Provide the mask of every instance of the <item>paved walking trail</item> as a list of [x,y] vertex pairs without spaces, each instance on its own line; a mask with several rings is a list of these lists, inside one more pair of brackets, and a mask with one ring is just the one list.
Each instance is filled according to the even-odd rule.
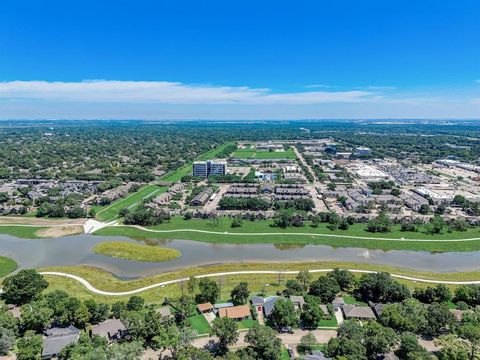
[[[39,272],[43,275],[61,276],[73,279],[79,282],[83,285],[90,291],[96,294],[110,296],[126,296],[136,294],[151,289],[181,282],[188,281],[187,277],[156,283],[133,290],[120,292],[113,292],[100,290],[91,285],[88,281],[81,277],[76,275],[60,272],[45,271],[47,272]],[[299,271],[271,271],[267,270],[263,271],[260,270],[256,271],[242,271],[224,272],[199,275],[195,278],[201,278],[250,274],[294,274],[292,275],[298,274]],[[470,281],[460,281],[438,280],[425,279],[395,274],[391,274],[392,277],[411,281],[435,284],[465,285],[474,284],[480,284],[480,280]],[[314,269],[308,271],[311,273],[322,273],[334,271],[333,269]],[[376,273],[376,271],[352,269],[349,271],[356,273]]]

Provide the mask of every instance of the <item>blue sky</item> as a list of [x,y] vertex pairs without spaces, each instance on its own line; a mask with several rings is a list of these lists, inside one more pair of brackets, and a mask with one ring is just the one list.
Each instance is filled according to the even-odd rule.
[[130,118],[161,119],[204,118],[234,119],[377,118],[480,118],[480,2],[472,0],[446,1],[442,0],[396,1],[300,1],[141,1],[37,1],[5,0],[0,3],[0,118]]

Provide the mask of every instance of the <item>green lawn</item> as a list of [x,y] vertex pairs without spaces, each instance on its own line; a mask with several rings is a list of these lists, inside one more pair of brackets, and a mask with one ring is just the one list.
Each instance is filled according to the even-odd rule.
[[209,334],[211,328],[208,322],[203,315],[199,314],[198,314],[188,318],[188,321],[192,328],[196,331],[198,335],[202,335]]
[[283,345],[282,348],[280,360],[289,360],[291,359],[288,351]]
[[238,149],[237,151],[233,152],[231,156],[234,157],[244,159],[289,159],[293,160],[297,158],[292,148],[289,149],[285,151],[272,152],[268,151],[258,151],[254,149]]
[[[192,170],[192,166],[193,162],[190,162],[170,173],[166,174],[160,178],[160,180],[170,182],[175,182],[180,181],[182,177],[191,174]],[[213,159],[217,157],[217,154],[221,153],[227,146],[232,144],[232,142],[227,142],[218,147],[198,156],[195,161],[203,161]]]
[[0,257],[0,278],[5,276],[7,275],[16,269],[18,265],[17,264],[13,259],[7,257],[1,256]]
[[249,319],[245,319],[247,320],[243,320],[239,322],[238,323],[238,328],[241,329],[249,329],[259,324],[257,320]]
[[39,230],[46,229],[49,227],[33,226],[27,226],[3,225],[4,224],[0,225],[0,233],[10,235],[21,238],[34,239],[41,238],[35,233]]
[[138,206],[142,200],[150,198],[159,195],[159,194],[168,190],[168,187],[164,186],[160,186],[155,184],[149,184],[144,186],[136,192],[128,195],[127,197],[118,200],[109,205],[104,207],[97,211],[96,218],[102,221],[109,221],[113,220],[118,217],[119,212],[124,208],[128,208],[131,210]]
[[144,245],[118,241],[112,241],[110,242],[105,242],[97,244],[92,250],[94,253],[112,257],[138,261],[153,262],[162,262],[171,260],[181,256],[181,253],[175,249]]
[[318,328],[326,328],[337,327],[338,325],[336,318],[333,314],[330,319],[324,319],[320,320],[318,324]]
[[350,295],[344,295],[343,298],[346,304],[353,305],[363,306],[367,306],[368,304],[364,302],[360,301],[359,301],[354,297]]
[[[127,226],[106,227],[95,233],[99,235],[116,236],[127,236],[141,238],[172,239],[180,239],[211,242],[228,243],[271,243],[299,245],[306,244],[318,244],[339,247],[359,247],[372,249],[425,251],[436,252],[459,251],[480,251],[480,240],[448,242],[435,242],[415,241],[415,239],[444,240],[480,238],[480,227],[472,228],[464,232],[456,232],[431,235],[421,232],[401,232],[398,227],[394,227],[390,233],[371,233],[366,231],[364,224],[354,224],[347,230],[340,230],[330,231],[324,223],[315,228],[308,225],[298,228],[290,228],[282,229],[270,226],[273,223],[269,220],[263,221],[244,221],[242,227],[236,228],[231,228],[231,219],[221,218],[216,225],[210,220],[197,219],[185,220],[179,217],[174,217],[169,221],[157,226],[151,227],[152,230],[170,231],[175,230],[174,232],[151,232]],[[187,231],[189,229],[215,232],[215,234]],[[369,237],[373,239],[348,238],[353,237]],[[384,240],[375,238],[385,238],[397,240]],[[330,237],[321,235],[336,235],[336,237]],[[258,233],[251,235],[247,233]]]

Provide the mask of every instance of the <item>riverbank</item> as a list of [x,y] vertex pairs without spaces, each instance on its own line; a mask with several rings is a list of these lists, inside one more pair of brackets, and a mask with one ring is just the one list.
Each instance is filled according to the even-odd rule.
[[424,232],[401,232],[399,226],[393,226],[391,232],[385,233],[373,233],[365,231],[365,224],[355,224],[350,226],[348,230],[338,230],[331,231],[326,224],[321,224],[317,227],[313,227],[307,224],[303,227],[293,228],[281,228],[273,227],[271,221],[244,221],[242,227],[232,228],[230,219],[222,218],[217,222],[201,219],[184,220],[178,216],[160,225],[146,228],[141,226],[121,225],[111,226],[100,229],[94,234],[108,236],[127,236],[132,238],[149,239],[181,239],[217,243],[232,243],[247,244],[262,243],[285,244],[303,244],[326,245],[336,247],[353,247],[369,249],[425,251],[434,252],[464,252],[480,250],[480,228],[474,226],[463,232],[457,231],[431,235]]
[[[242,281],[248,282],[250,290],[254,293],[262,290],[272,295],[277,291],[283,289],[286,280],[295,277],[295,274],[241,273],[236,275],[224,274],[228,272],[283,271],[317,270],[339,268],[368,271],[385,271],[400,276],[413,278],[417,280],[398,279],[412,288],[429,286],[428,282],[421,282],[421,280],[455,282],[476,281],[480,280],[480,271],[470,272],[447,273],[443,274],[417,271],[393,267],[343,262],[309,262],[307,263],[274,263],[266,264],[258,263],[240,264],[221,264],[177,270],[133,280],[122,280],[101,269],[87,266],[69,266],[44,268],[39,271],[59,272],[74,275],[86,280],[90,285],[99,290],[111,292],[125,292],[151,286],[160,283],[177,281],[183,279],[187,279],[191,276],[200,276],[210,274],[218,274],[214,278],[222,278],[222,297],[228,296],[232,288]],[[126,299],[131,295],[113,296],[95,294],[78,281],[74,279],[56,275],[45,275],[50,284],[47,291],[61,289],[82,299],[94,299],[111,303],[119,300]],[[145,298],[148,303],[161,303],[165,297],[175,297],[181,295],[182,281],[169,284],[165,284],[137,293]],[[447,284],[452,289],[457,285]],[[317,278],[321,274],[313,274]]]

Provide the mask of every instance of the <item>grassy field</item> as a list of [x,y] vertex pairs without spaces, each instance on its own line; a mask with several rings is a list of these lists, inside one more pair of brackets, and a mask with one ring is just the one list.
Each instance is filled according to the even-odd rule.
[[150,198],[158,195],[163,192],[167,191],[168,187],[164,186],[160,186],[155,184],[149,184],[144,186],[136,192],[128,195],[127,197],[118,200],[109,205],[99,209],[96,215],[97,219],[104,221],[109,221],[113,220],[118,217],[119,212],[124,208],[128,208],[131,210],[138,206],[142,200]]
[[[191,174],[192,170],[192,166],[193,162],[190,162],[170,173],[166,174],[160,178],[160,180],[170,182],[176,182],[180,181],[182,177]],[[232,142],[227,142],[218,147],[211,150],[197,157],[195,161],[203,161],[212,159],[216,158],[218,154],[222,152],[228,145],[232,144]]]
[[7,257],[1,256],[0,257],[0,278],[1,278],[16,270],[17,266],[18,266],[16,262],[12,259]]
[[31,226],[25,226],[5,225],[0,225],[0,233],[5,234],[11,235],[16,237],[23,238],[34,239],[41,238],[41,236],[37,235],[37,231],[45,231],[49,229],[49,227]]
[[293,150],[291,148],[285,151],[274,152],[266,151],[258,151],[254,149],[238,149],[237,151],[233,152],[231,156],[242,159],[289,159],[293,160],[297,158]]
[[209,334],[211,328],[208,322],[203,315],[199,314],[194,315],[188,318],[188,323],[190,324],[191,328],[195,330],[197,333],[197,335],[202,335]]
[[[86,279],[97,289],[116,292],[132,290],[160,282],[181,278],[210,273],[250,270],[294,270],[342,268],[382,271],[408,276],[423,278],[423,279],[461,281],[476,280],[480,279],[480,271],[475,272],[451,273],[437,273],[416,271],[385,266],[342,262],[311,262],[309,263],[248,263],[222,264],[183,269],[132,280],[124,280],[117,278],[108,272],[94,267],[84,266],[68,266],[39,269],[43,271],[58,271],[73,274]],[[223,276],[223,282],[220,297],[227,298],[232,290],[240,281],[247,281],[252,295],[263,291],[268,295],[275,295],[277,291],[284,289],[285,281],[296,276],[288,274],[279,284],[277,275],[272,274],[236,275]],[[57,276],[46,275],[49,285],[48,291],[59,289],[63,290],[83,300],[90,299],[111,303],[120,300],[127,300],[130,296],[106,296],[93,294],[75,280]],[[174,284],[148,290],[138,294],[145,298],[146,302],[160,305],[165,297],[172,298],[178,297],[181,293],[181,288],[179,284]],[[427,287],[427,283],[400,280],[412,289],[416,287]],[[323,274],[314,274],[315,279]],[[455,288],[454,284],[449,286],[451,290]]]
[[318,324],[318,328],[328,328],[337,327],[338,325],[336,318],[333,314],[330,319],[324,319],[320,320]]
[[131,260],[150,262],[162,262],[171,260],[181,256],[181,253],[175,249],[166,248],[155,246],[142,245],[125,242],[115,241],[110,242],[105,242],[97,244],[92,251],[95,253],[107,256]]
[[[459,251],[480,251],[480,240],[451,242],[435,242],[415,241],[415,239],[438,240],[446,240],[480,238],[480,227],[472,228],[464,232],[455,232],[432,235],[422,232],[401,232],[398,227],[393,227],[392,231],[387,233],[371,233],[366,231],[364,224],[354,224],[347,230],[329,230],[324,223],[315,228],[308,225],[298,228],[288,228],[284,229],[273,227],[271,220],[248,222],[244,221],[243,226],[238,228],[231,228],[231,219],[221,218],[216,225],[210,220],[198,219],[184,220],[179,217],[174,217],[169,221],[148,229],[166,231],[176,230],[173,232],[153,232],[127,226],[106,227],[95,233],[99,235],[114,236],[127,236],[135,238],[170,239],[181,239],[210,242],[229,243],[254,243],[303,244],[318,244],[339,247],[359,247],[371,249],[424,251],[438,252]],[[187,231],[187,229],[216,232],[212,234]],[[378,239],[375,238],[383,238],[396,239],[395,241]],[[353,237],[368,237],[373,239],[348,238]],[[323,235],[336,235],[335,237],[321,236]],[[257,235],[253,233],[262,233],[262,235]]]

